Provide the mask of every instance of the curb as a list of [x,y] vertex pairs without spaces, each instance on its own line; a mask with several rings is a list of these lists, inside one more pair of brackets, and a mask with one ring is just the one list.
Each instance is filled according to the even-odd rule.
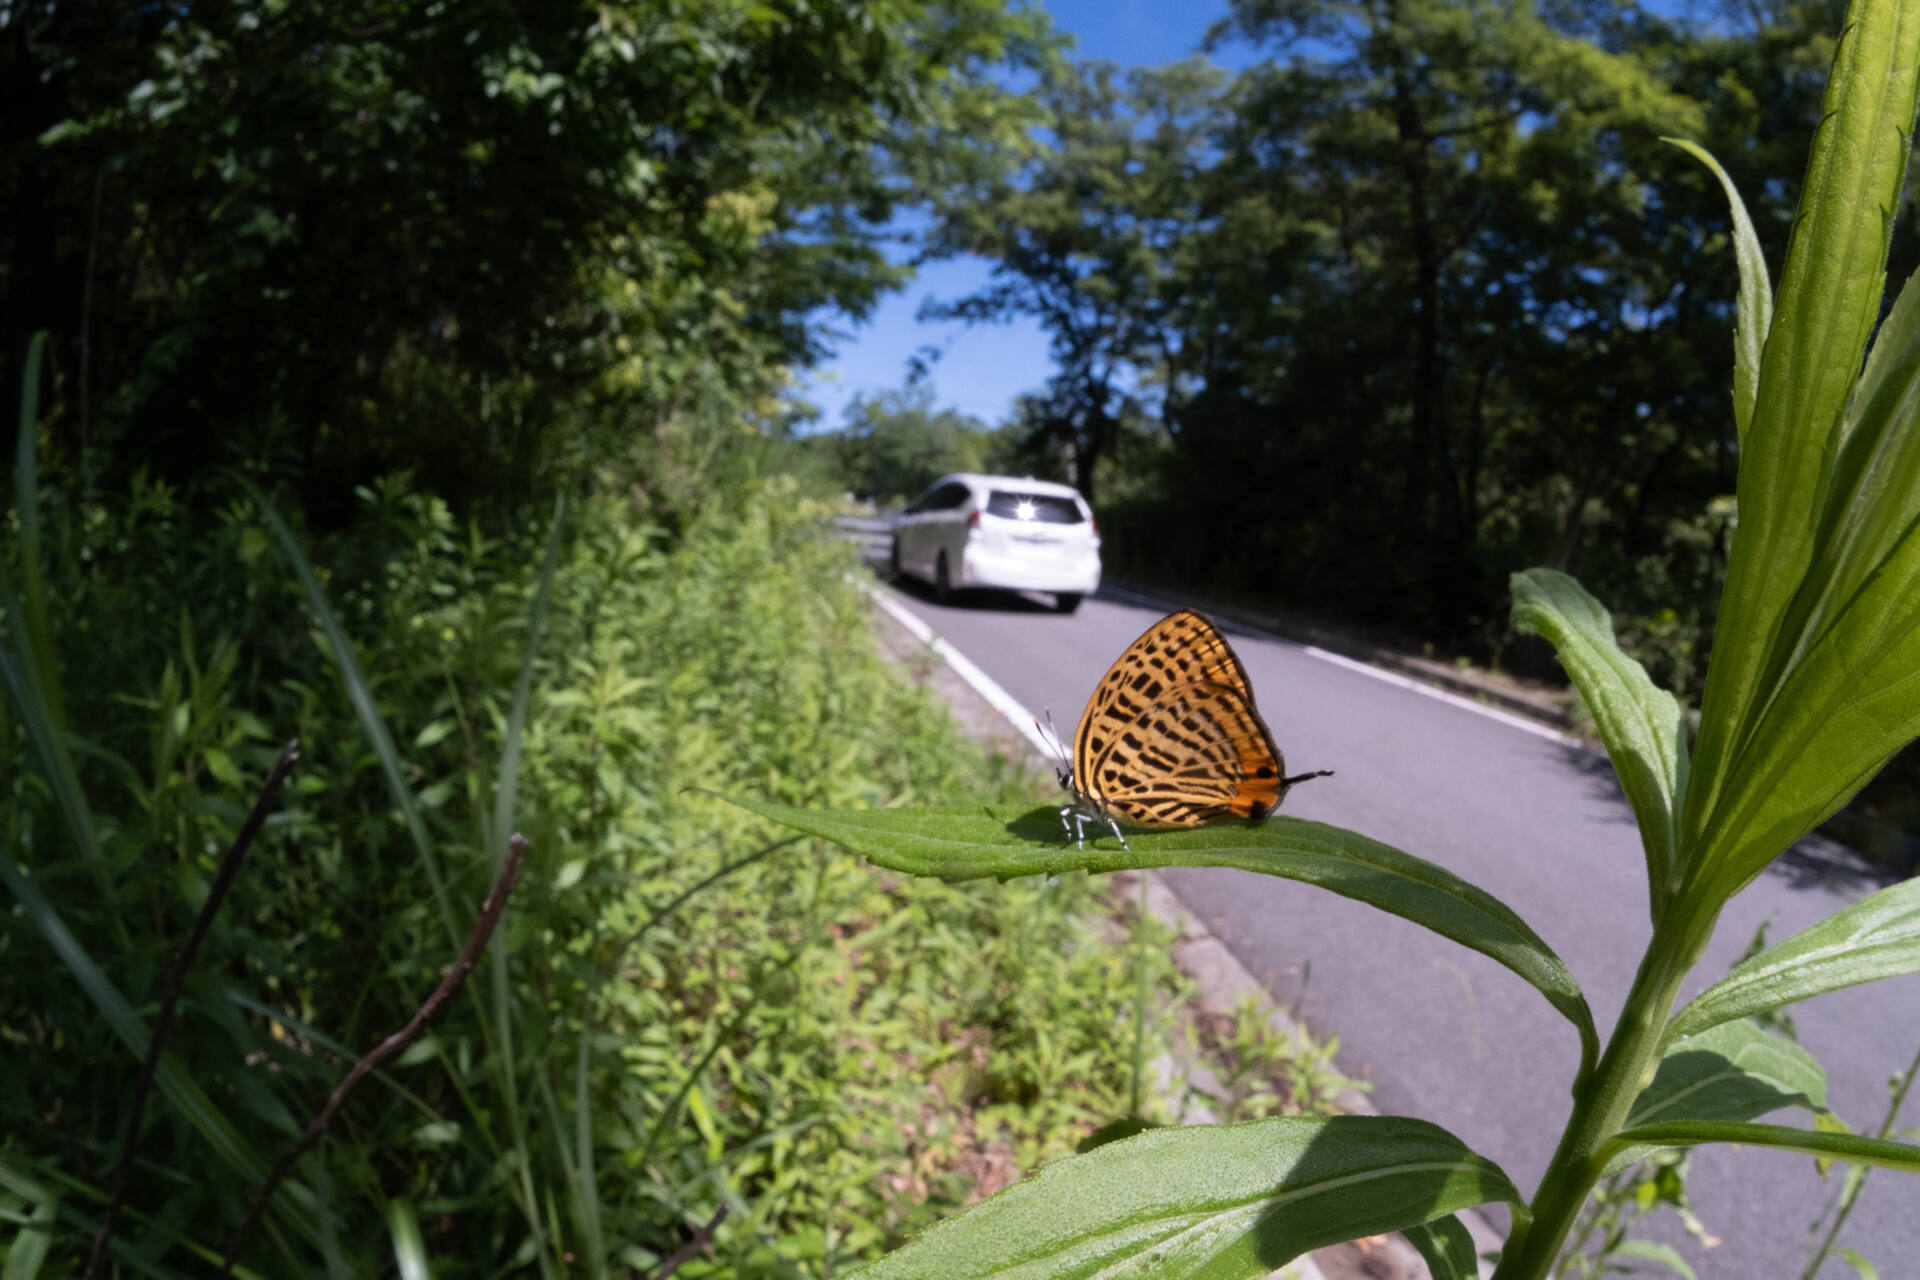
[[[1290,1034],[1300,1029],[1298,1022],[1272,999],[1272,993],[1202,921],[1156,872],[1116,873],[1145,875],[1148,911],[1174,932],[1173,960],[1196,984],[1199,1006],[1207,1013],[1231,1013],[1246,996],[1256,997],[1268,1011],[1268,1024],[1276,1033]],[[971,694],[1019,732],[1031,763],[1050,769],[1058,762],[1024,710],[981,670],[892,597],[884,587],[850,578],[913,640],[938,656],[959,682],[927,681],[959,711],[963,728],[980,725],[979,708],[961,708],[957,703]],[[1382,1274],[1427,1277],[1426,1268],[1410,1245],[1396,1235],[1376,1239],[1371,1250],[1339,1245],[1300,1257],[1273,1274],[1276,1280],[1361,1280]],[[1505,1238],[1471,1208],[1455,1215],[1468,1230],[1479,1253],[1500,1248]],[[1370,1098],[1355,1090],[1344,1090],[1334,1098],[1343,1113],[1379,1115]],[[1154,1071],[1168,1081],[1180,1067],[1168,1053],[1153,1061]],[[1181,1117],[1182,1123],[1208,1123],[1213,1118],[1202,1109],[1190,1107]],[[1400,1270],[1381,1272],[1370,1254],[1386,1254]],[[1480,1262],[1482,1277],[1492,1274],[1490,1263]],[[883,656],[897,659],[882,642]]]

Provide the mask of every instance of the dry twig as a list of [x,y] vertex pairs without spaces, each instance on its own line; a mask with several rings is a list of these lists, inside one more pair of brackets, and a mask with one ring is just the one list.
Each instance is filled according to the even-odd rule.
[[708,1222],[698,1230],[688,1243],[664,1260],[660,1270],[655,1273],[652,1280],[668,1280],[684,1263],[700,1253],[710,1249],[713,1235],[729,1213],[729,1206],[723,1203]]
[[517,832],[509,838],[507,858],[471,934],[455,964],[449,968],[440,983],[404,1027],[387,1037],[355,1063],[294,1144],[280,1157],[228,1242],[223,1261],[223,1274],[229,1274],[235,1257],[269,1200],[297,1160],[323,1135],[351,1091],[368,1075],[412,1044],[455,992],[486,947],[515,883],[528,846],[524,837]]
[[171,1026],[182,986],[212,921],[236,879],[240,866],[258,833],[288,773],[299,758],[298,738],[289,741],[263,784],[255,804],[222,861],[207,898],[167,974],[162,1001],[149,1042],[147,1054],[135,1083],[126,1131],[109,1198],[92,1244],[81,1280],[91,1280],[104,1258],[125,1197],[138,1150],[145,1106]]

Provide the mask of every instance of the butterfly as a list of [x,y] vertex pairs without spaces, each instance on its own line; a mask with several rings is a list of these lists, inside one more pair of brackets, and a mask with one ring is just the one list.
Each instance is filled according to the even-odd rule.
[[1288,789],[1299,782],[1333,773],[1329,769],[1285,777],[1283,757],[1256,708],[1246,671],[1218,627],[1196,612],[1183,609],[1160,620],[1128,646],[1096,686],[1076,729],[1070,762],[1064,755],[1057,776],[1074,801],[1060,810],[1064,829],[1083,848],[1085,824],[1103,819],[1126,848],[1119,822],[1146,829],[1185,829],[1236,817],[1260,822],[1278,808]]

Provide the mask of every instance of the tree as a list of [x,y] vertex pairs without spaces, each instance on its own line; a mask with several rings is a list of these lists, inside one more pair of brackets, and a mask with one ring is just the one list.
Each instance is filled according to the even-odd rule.
[[1047,139],[1013,172],[964,189],[943,204],[933,252],[981,254],[994,262],[991,284],[976,294],[926,307],[922,315],[984,324],[1019,314],[1036,316],[1047,330],[1059,372],[1023,412],[1031,428],[1067,450],[1073,485],[1093,501],[1098,464],[1111,450],[1125,422],[1146,412],[1154,401],[1187,390],[1176,375],[1184,349],[1166,323],[1159,291],[1173,255],[1193,225],[1199,173],[1224,77],[1206,62],[1194,60],[1161,69],[1121,73],[1109,63],[1090,62],[1047,76],[1034,92],[1043,109]]
[[845,410],[845,426],[840,431],[818,439],[831,450],[847,490],[884,503],[911,498],[944,473],[995,469],[1000,454],[998,433],[990,432],[977,420],[952,408],[935,409],[931,389],[922,384],[857,398]]
[[553,420],[583,403],[622,406],[600,420],[616,438],[671,418],[706,372],[750,400],[772,368],[818,355],[808,316],[826,304],[859,315],[903,276],[881,251],[892,210],[934,185],[987,172],[1025,118],[1017,100],[985,74],[995,64],[1045,62],[1051,45],[1044,16],[986,0],[892,0],[871,4],[724,3],[689,7],[652,0],[578,8],[505,4],[237,2],[175,9],[68,1],[0,10],[0,78],[11,98],[0,143],[9,163],[0,194],[14,211],[4,252],[8,351],[48,327],[66,400],[55,444],[77,449],[107,441],[123,468],[143,463],[179,476],[236,453],[300,471],[311,506],[375,470],[412,464],[456,496],[508,491],[606,441],[553,440]]

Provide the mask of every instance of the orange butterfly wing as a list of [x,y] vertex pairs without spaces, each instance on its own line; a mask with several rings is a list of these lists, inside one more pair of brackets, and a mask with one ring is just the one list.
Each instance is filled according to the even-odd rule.
[[1075,733],[1072,775],[1074,790],[1090,808],[1147,828],[1188,828],[1231,817],[1262,819],[1272,812],[1283,795],[1284,760],[1254,705],[1250,682],[1223,635],[1204,616],[1182,610],[1161,620],[1128,647],[1096,686]]

